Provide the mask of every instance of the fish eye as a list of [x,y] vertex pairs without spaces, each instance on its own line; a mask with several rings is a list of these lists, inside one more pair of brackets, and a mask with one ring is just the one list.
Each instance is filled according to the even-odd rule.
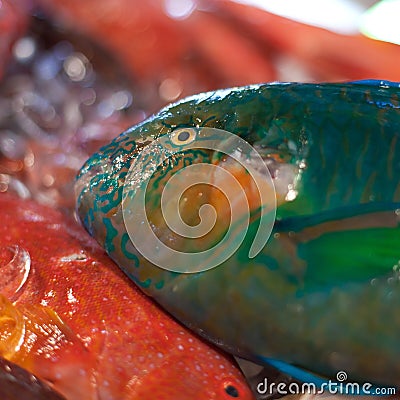
[[235,386],[234,386],[230,384],[226,386],[225,387],[225,391],[229,396],[233,398],[237,398],[239,397],[239,393]]
[[175,145],[179,146],[188,144],[195,140],[196,136],[196,130],[193,128],[181,128],[172,132],[171,137],[170,135],[171,142]]

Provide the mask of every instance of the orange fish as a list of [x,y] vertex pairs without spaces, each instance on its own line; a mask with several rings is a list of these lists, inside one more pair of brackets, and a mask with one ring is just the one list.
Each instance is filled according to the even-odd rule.
[[5,194],[0,194],[1,221],[0,228],[1,245],[0,252],[0,356],[7,358],[44,380],[68,399],[224,399],[252,399],[253,395],[242,375],[231,359],[195,336],[168,316],[132,284],[78,224],[55,210]]

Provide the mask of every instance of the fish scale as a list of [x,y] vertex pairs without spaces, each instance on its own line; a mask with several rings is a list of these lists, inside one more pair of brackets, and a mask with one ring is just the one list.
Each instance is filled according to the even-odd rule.
[[[387,82],[366,81],[335,84],[272,83],[229,89],[193,96],[167,107],[154,116],[125,132],[87,161],[77,179],[77,211],[86,228],[106,249],[123,271],[175,317],[200,334],[233,354],[261,363],[271,363],[293,374],[292,365],[332,379],[340,369],[347,372],[350,381],[364,381],[385,385],[400,385],[400,345],[398,341],[400,290],[397,266],[400,259],[399,195],[400,157],[397,140],[400,130],[399,85]],[[144,172],[158,159],[155,153],[144,162],[139,151],[131,151],[136,141],[158,140],[183,127],[198,129],[208,127],[226,130],[241,137],[255,147],[273,169],[274,186],[278,188],[279,179],[289,179],[286,196],[278,190],[278,201],[272,234],[262,251],[254,259],[247,256],[260,221],[254,217],[240,246],[233,255],[216,268],[192,274],[182,274],[159,268],[137,251],[129,237],[122,216],[122,188],[126,171],[139,164]],[[97,171],[103,171],[102,180],[119,183],[111,193],[102,192]],[[153,199],[161,194],[163,177],[156,171],[160,186],[148,188],[147,196]],[[112,204],[112,212],[106,216],[98,204]],[[125,159],[117,164],[113,163],[116,152],[123,152]],[[170,164],[165,176],[176,173],[179,168]],[[186,150],[185,157],[197,163],[192,150]],[[107,235],[107,224],[112,224],[112,237]],[[151,215],[159,211],[150,207],[147,212]],[[209,192],[212,204],[219,205]],[[244,187],[248,197],[252,187]],[[201,134],[194,139],[201,145]],[[245,174],[236,173],[245,182]],[[234,218],[241,219],[240,210]]]

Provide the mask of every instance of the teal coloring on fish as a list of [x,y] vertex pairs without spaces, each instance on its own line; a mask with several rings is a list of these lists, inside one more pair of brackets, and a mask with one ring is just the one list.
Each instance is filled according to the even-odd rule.
[[118,232],[113,226],[109,218],[103,218],[103,223],[106,228],[107,236],[105,242],[105,250],[110,253],[111,253],[115,250],[114,239],[118,234]]
[[[400,84],[384,81],[361,81],[346,83],[273,83],[221,90],[193,96],[166,107],[157,114],[124,132],[88,160],[76,179],[77,211],[81,221],[123,271],[178,320],[230,353],[261,363],[270,363],[300,376],[314,375],[333,380],[338,371],[345,371],[349,382],[369,382],[375,385],[400,386],[400,183]],[[173,264],[175,255],[200,252],[212,247],[217,258],[222,251],[218,245],[226,236],[230,222],[234,226],[233,235],[243,234],[243,239],[233,254],[215,268],[191,273],[179,273],[158,266],[134,246],[137,239],[147,240],[144,219],[139,219],[131,205],[137,205],[144,190],[145,215],[155,237],[174,251],[169,252],[162,246],[149,249],[160,258]],[[261,157],[261,163],[252,157],[243,157],[243,165],[234,160],[242,156],[240,146],[229,154],[207,148],[198,150],[208,128],[226,131],[250,144]],[[254,257],[249,253],[263,215],[275,216],[269,240]],[[217,186],[225,180],[225,170],[243,187],[249,208],[249,217],[239,201],[239,195],[228,198]],[[191,232],[206,220],[216,218],[212,229],[197,237],[185,237],[175,231],[174,223]],[[202,183],[191,186],[191,179],[187,173],[191,167],[196,167],[196,173]],[[134,238],[124,222],[127,216],[136,221]],[[263,202],[259,188],[269,196],[274,193],[276,203]],[[253,178],[254,174],[265,178],[265,183],[258,187]],[[176,206],[172,207],[174,190],[180,193]],[[168,188],[170,195],[168,202],[162,203]]]
[[122,250],[125,257],[131,260],[134,260],[134,265],[137,267],[139,267],[139,260],[137,256],[129,251],[126,247],[130,239],[129,240],[129,235],[126,233],[125,232],[122,236],[121,241],[121,250]]

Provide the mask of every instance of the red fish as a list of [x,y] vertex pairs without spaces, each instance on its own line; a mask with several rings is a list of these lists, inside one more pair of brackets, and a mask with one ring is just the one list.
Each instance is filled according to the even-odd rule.
[[88,0],[84,2],[77,0],[37,0],[46,14],[63,25],[87,35],[105,47],[118,58],[133,76],[154,90],[160,89],[160,93],[168,92],[176,95],[163,98],[168,101],[174,100],[178,95],[183,96],[220,87],[240,86],[255,83],[282,80],[280,69],[287,59],[306,72],[306,79],[327,81],[369,79],[373,78],[398,81],[400,76],[397,66],[400,58],[400,46],[370,39],[360,34],[344,35],[288,19],[268,12],[259,8],[246,5],[230,0],[199,0],[172,7],[180,2],[124,0]]
[[[110,51],[147,93],[158,92],[161,98],[161,105],[182,96],[223,86],[240,85],[278,79],[274,67],[269,56],[264,49],[259,49],[251,38],[246,38],[238,29],[238,24],[231,26],[212,11],[216,5],[215,1],[193,2],[183,2],[180,8],[161,0],[149,1],[127,0],[68,0],[37,0],[46,15],[63,26],[86,35]],[[199,9],[207,9],[211,12],[204,12]]]
[[253,399],[252,394],[239,370],[228,357],[199,339],[168,316],[136,289],[78,224],[55,210],[5,194],[0,194],[1,221],[0,278],[0,354],[33,373],[51,385],[68,399]]

